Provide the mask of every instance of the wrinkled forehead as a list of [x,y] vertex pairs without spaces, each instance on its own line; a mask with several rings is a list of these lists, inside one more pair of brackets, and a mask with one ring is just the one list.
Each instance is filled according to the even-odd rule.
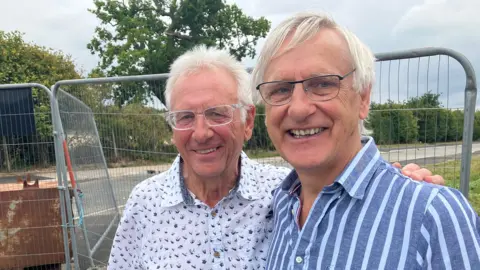
[[238,98],[236,81],[232,75],[224,69],[214,68],[209,68],[205,69],[199,69],[193,72],[186,73],[178,79],[173,88],[171,100],[171,110],[200,110],[217,105],[232,104],[237,102]]
[[[315,33],[309,35],[303,39],[296,36],[296,32],[292,31],[288,34],[283,42],[278,48],[271,58],[267,60],[267,64],[263,76],[264,81],[273,74],[277,77],[282,77],[298,72],[302,73],[300,66],[310,65],[314,65],[307,68],[311,74],[305,74],[305,76],[316,75],[320,75],[324,73],[331,73],[330,67],[347,72],[352,68],[353,62],[348,45],[343,35],[337,29],[329,28],[323,28]],[[279,59],[287,55],[291,55],[295,53],[295,57],[290,57],[294,62],[288,65],[279,65]]]
[[350,51],[346,39],[338,29],[329,27],[323,27],[317,31],[306,34],[300,33],[295,29],[289,32],[284,40],[273,55],[271,59],[272,60],[283,55],[284,54],[289,52],[294,49],[303,45],[306,43],[315,43],[319,52],[323,51],[327,48],[329,49],[334,48],[342,58],[341,60],[347,61],[351,61]]

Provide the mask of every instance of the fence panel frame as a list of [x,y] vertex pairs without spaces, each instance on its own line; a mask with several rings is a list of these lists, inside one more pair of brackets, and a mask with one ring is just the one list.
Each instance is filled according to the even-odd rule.
[[[70,269],[70,261],[71,263],[68,232],[70,232],[74,263],[75,269],[79,269],[78,262],[78,255],[76,251],[75,227],[74,227],[69,190],[68,170],[65,164],[65,154],[62,143],[65,136],[61,122],[59,109],[57,101],[57,93],[61,86],[66,85],[75,85],[128,82],[135,81],[148,81],[168,78],[169,74],[164,73],[160,74],[130,76],[97,78],[74,80],[64,80],[56,82],[50,89],[43,85],[36,83],[14,84],[4,84],[0,85],[0,89],[7,89],[23,87],[34,87],[42,89],[46,91],[50,99],[55,149],[56,165],[56,172],[58,183],[58,188],[60,199],[61,218],[63,223],[62,230],[64,241],[66,269]],[[450,49],[435,47],[423,48],[379,53],[375,54],[378,62],[383,61],[397,60],[442,55],[448,56],[458,61],[465,71],[466,77],[464,109],[464,122],[461,165],[460,190],[464,196],[468,199],[472,153],[473,129],[477,90],[476,76],[473,67],[468,59],[460,53]],[[73,190],[75,197],[79,195]]]
[[[71,269],[70,261],[71,263],[68,232],[66,224],[67,224],[67,219],[66,214],[70,205],[66,202],[69,201],[70,196],[69,192],[68,185],[64,185],[65,182],[63,178],[65,176],[58,170],[62,167],[59,162],[60,159],[63,155],[63,150],[57,146],[57,140],[55,139],[56,133],[56,128],[52,106],[50,110],[51,111],[52,119],[54,143],[55,155],[56,163],[57,187],[59,193],[59,197],[62,225],[62,232],[64,251],[65,261],[67,270]],[[43,90],[47,93],[50,103],[50,105],[53,106],[53,94],[51,90],[47,87],[41,84],[37,83],[20,83],[16,84],[0,84],[0,90],[12,89],[17,88],[38,88]]]
[[477,95],[477,88],[476,75],[473,67],[468,59],[463,54],[451,49],[439,47],[428,47],[424,48],[379,53],[375,54],[377,62],[415,58],[433,56],[445,55],[457,60],[464,70],[466,75],[466,80],[464,98],[464,115],[462,149],[460,180],[460,186],[459,190],[468,200],[469,192],[470,176],[472,153],[473,134],[474,124],[474,118]]
[[[56,141],[61,148],[62,143],[66,137],[64,131],[60,116],[60,112],[57,98],[62,86],[82,85],[91,84],[117,83],[126,82],[162,80],[169,77],[169,73],[164,73],[162,74],[140,75],[114,77],[92,78],[83,79],[65,80],[56,82],[51,88],[52,96],[52,103],[56,103],[52,107],[52,113],[55,114],[56,130]],[[116,210],[117,216],[114,217],[106,230],[93,248],[90,246],[87,234],[85,228],[85,221],[82,225],[89,259],[91,267],[96,267],[93,258],[93,256],[107,234],[113,226],[116,218],[120,219],[120,213],[115,196],[113,196],[114,206]],[[79,269],[79,264],[75,233],[72,231],[72,247],[75,264],[75,269]],[[113,193],[113,187],[111,182],[105,157],[101,143],[101,141],[99,141],[104,164],[109,186]],[[76,202],[80,202],[78,192],[74,186],[73,191]],[[72,215],[67,215],[68,223],[73,225],[70,227],[73,228],[74,221]],[[82,101],[66,92],[64,92],[74,99],[88,108]],[[62,168],[62,173],[65,174],[65,181],[67,181],[66,174],[68,170],[64,165]],[[96,137],[99,137],[98,131],[95,120],[93,117],[93,122],[95,126]],[[62,155],[62,164],[65,164],[65,160]],[[68,151],[66,154],[63,148],[62,151],[68,156]],[[68,182],[64,183],[68,186]],[[74,175],[77,172],[73,171]]]

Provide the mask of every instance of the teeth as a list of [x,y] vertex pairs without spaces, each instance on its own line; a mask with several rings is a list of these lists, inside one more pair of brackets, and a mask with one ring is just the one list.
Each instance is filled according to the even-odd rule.
[[197,151],[197,152],[203,154],[207,154],[212,152],[216,150],[218,148],[210,148],[212,149],[198,150]]
[[296,137],[299,137],[308,135],[308,136],[316,134],[324,130],[324,128],[311,128],[313,129],[299,130],[290,130],[291,134],[292,134]]

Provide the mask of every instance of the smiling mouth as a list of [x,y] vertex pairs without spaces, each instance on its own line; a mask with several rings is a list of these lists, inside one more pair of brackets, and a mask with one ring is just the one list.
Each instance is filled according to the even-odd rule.
[[199,150],[195,150],[196,153],[204,154],[208,154],[213,152],[217,150],[220,147],[216,147],[214,148]]
[[328,128],[314,128],[310,129],[292,129],[287,132],[292,136],[296,138],[303,138],[313,136],[318,134],[326,130]]

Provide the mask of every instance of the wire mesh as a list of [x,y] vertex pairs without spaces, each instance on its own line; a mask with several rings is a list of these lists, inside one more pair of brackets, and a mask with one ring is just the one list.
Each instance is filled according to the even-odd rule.
[[2,177],[13,176],[19,173],[32,174],[33,172],[38,179],[50,179],[55,178],[55,154],[52,133],[52,125],[50,108],[49,103],[49,96],[42,89],[34,88],[14,88],[0,90],[0,142],[1,146],[0,157],[0,173]]
[[[66,146],[65,150],[72,166],[69,170],[73,172],[70,182],[77,193],[75,197],[74,212],[76,217],[73,225],[77,227],[76,234],[77,250],[79,257],[79,265],[81,269],[86,269],[93,264],[98,265],[94,262],[99,258],[105,257],[104,253],[110,250],[103,248],[111,246],[111,237],[112,229],[118,221],[119,215],[115,197],[111,186],[109,173],[106,169],[105,160],[98,135],[95,121],[91,109],[74,97],[60,89],[56,96]],[[101,265],[106,263],[100,259]]]
[[[464,117],[465,72],[457,61],[446,55],[435,55],[437,56],[415,57],[398,60],[378,61],[376,68],[377,75],[376,83],[371,95],[372,103],[367,125],[370,133],[379,145],[383,157],[392,162],[398,161],[404,164],[413,162],[431,169],[435,173],[443,175],[445,179],[452,180],[455,187],[459,188]],[[474,142],[473,151],[480,151],[480,145]]]
[[55,167],[55,154],[50,106],[50,97],[48,88],[26,85],[3,85],[0,89],[0,123],[1,149],[0,158],[0,269],[60,269],[61,265],[66,263],[64,239],[62,232],[63,225],[61,213],[61,200],[57,186]]
[[[76,227],[84,226],[77,235],[81,270],[91,265],[106,266],[118,219],[116,208],[121,211],[133,187],[143,180],[168,169],[178,152],[171,141],[172,131],[162,116],[165,109],[161,101],[165,83],[166,74],[64,81],[59,84],[63,90],[56,91],[61,118],[76,181],[81,192],[81,207],[76,209]],[[379,61],[376,68],[377,74],[376,83],[371,96],[372,104],[367,127],[379,146],[383,157],[391,162],[399,161],[404,165],[411,162],[426,166],[447,179],[452,179],[457,187],[460,177],[460,161],[468,160],[462,152],[462,143],[464,127],[464,113],[465,73],[458,63],[447,56],[435,56],[421,57],[417,55],[400,59]],[[260,162],[290,167],[275,151],[266,131],[264,108],[258,105],[253,138],[244,144],[244,149],[250,157]],[[478,144],[473,144],[473,151],[477,150]]]

